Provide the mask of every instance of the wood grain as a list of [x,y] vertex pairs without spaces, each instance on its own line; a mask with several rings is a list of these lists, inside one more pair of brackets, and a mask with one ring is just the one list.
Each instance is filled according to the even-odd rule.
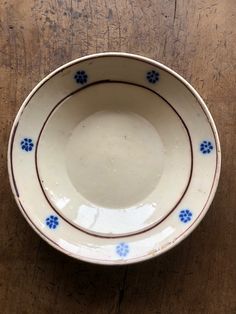
[[[15,314],[38,313],[141,314],[198,313],[227,314],[236,313],[236,147],[235,143],[236,125],[236,6],[234,0],[90,0],[10,0],[6,1],[0,0],[0,179],[0,197],[1,201],[0,220],[0,314]],[[221,180],[215,199],[206,217],[192,235],[177,247],[163,256],[140,264],[123,267],[102,267],[79,262],[62,255],[47,245],[33,232],[19,212],[11,194],[7,176],[6,161],[7,143],[10,130],[14,117],[24,99],[36,83],[56,67],[75,58],[88,54],[102,51],[123,51],[145,55],[166,64],[185,77],[199,92],[207,103],[218,127],[222,144],[223,160]]]

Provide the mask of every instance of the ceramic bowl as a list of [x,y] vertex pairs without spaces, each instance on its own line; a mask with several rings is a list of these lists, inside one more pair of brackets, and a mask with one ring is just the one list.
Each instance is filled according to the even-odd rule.
[[145,260],[158,255],[170,249],[185,238],[198,224],[206,213],[213,199],[219,179],[221,158],[219,140],[214,122],[204,102],[190,84],[172,70],[161,64],[145,57],[123,53],[103,53],[80,58],[62,66],[50,74],[37,85],[25,100],[15,120],[10,137],[8,156],[9,173],[12,190],[19,208],[29,223],[40,236],[55,248],[78,259],[90,262],[104,264],[126,264]]

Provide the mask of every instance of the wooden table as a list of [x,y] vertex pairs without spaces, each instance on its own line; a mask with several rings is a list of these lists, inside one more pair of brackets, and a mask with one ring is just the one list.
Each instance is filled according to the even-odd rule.
[[[0,197],[1,201],[0,220],[0,314],[63,313],[111,314],[115,313],[142,314],[196,313],[229,314],[236,313],[236,149],[235,141],[236,127],[236,0],[126,0],[23,0],[0,0],[0,178]],[[80,262],[63,255],[50,247],[33,232],[20,213],[11,194],[8,180],[6,164],[7,143],[10,129],[15,115],[24,99],[37,82],[58,66],[80,56],[102,51],[123,51],[145,55],[161,62],[174,69],[189,81],[200,93],[208,105],[216,122],[221,138],[223,160],[221,180],[214,202],[204,220],[191,236],[174,249],[162,256],[140,264],[123,267],[103,267]]]

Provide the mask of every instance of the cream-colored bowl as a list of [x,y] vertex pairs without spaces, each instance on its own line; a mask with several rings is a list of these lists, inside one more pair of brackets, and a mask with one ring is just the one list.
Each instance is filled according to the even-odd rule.
[[63,252],[79,259],[91,262],[105,264],[120,264],[137,262],[158,255],[171,248],[187,236],[199,223],[208,209],[215,193],[219,178],[221,157],[219,140],[214,122],[204,102],[193,88],[180,76],[162,64],[140,56],[123,53],[104,53],[84,57],[64,65],[49,75],[36,86],[24,102],[15,120],[10,137],[8,158],[9,174],[13,193],[20,209],[34,230],[53,246]]

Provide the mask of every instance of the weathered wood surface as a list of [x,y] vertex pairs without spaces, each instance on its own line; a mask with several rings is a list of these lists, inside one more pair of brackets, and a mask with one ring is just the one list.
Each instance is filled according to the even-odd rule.
[[[0,0],[0,174],[0,198],[1,202],[0,219],[0,314],[18,314],[34,313],[143,314],[195,313],[226,314],[236,313],[236,147],[235,143],[236,127],[236,8],[234,0],[102,0],[21,0]],[[92,265],[76,261],[59,253],[41,240],[30,228],[17,208],[10,191],[7,174],[6,161],[7,141],[13,119],[23,100],[38,81],[58,66],[75,58],[88,54],[102,51],[123,51],[141,54],[155,59],[169,66],[185,77],[200,93],[209,106],[218,128],[222,143],[223,161],[221,181],[213,205],[203,221],[190,237],[173,250],[158,258],[140,264],[123,267],[105,267]]]

